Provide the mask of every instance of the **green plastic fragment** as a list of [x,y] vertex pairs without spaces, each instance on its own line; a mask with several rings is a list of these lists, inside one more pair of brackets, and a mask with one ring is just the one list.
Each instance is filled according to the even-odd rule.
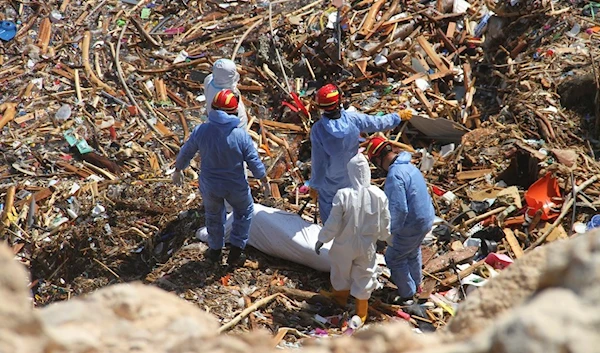
[[141,18],[144,19],[149,19],[151,14],[151,10],[148,8],[143,8],[141,12]]

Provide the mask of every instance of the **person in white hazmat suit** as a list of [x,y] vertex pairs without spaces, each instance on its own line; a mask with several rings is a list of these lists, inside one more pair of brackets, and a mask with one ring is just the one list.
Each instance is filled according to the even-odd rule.
[[[240,76],[237,70],[236,65],[231,59],[219,59],[213,63],[212,73],[205,78],[204,83],[204,93],[207,104],[206,107],[206,114],[208,115],[212,109],[210,102],[211,103],[218,92],[224,89],[231,89],[236,95],[241,96],[237,86]],[[248,123],[248,119],[245,107],[241,98],[240,97],[238,104],[238,111],[237,115],[240,120],[239,127],[245,130]]]
[[318,255],[323,244],[333,240],[329,254],[331,265],[330,278],[333,289],[331,296],[341,305],[345,306],[350,294],[356,298],[356,313],[364,324],[368,313],[368,301],[377,284],[376,263],[376,244],[378,240],[387,241],[390,237],[390,216],[387,197],[382,190],[371,184],[371,174],[368,161],[362,153],[358,153],[347,165],[352,186],[338,190],[334,197],[330,216],[319,233],[319,239],[315,246],[315,250]]

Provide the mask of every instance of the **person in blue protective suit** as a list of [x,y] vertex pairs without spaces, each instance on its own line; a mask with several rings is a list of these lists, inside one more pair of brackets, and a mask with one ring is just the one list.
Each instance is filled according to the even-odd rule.
[[[326,222],[331,211],[333,198],[339,189],[351,186],[347,169],[347,165],[350,160],[358,152],[360,132],[368,133],[387,130],[395,127],[401,123],[401,116],[396,113],[379,116],[372,116],[356,112],[345,111],[341,106],[341,91],[334,84],[327,84],[318,90],[316,96],[316,103],[324,112],[320,119],[312,126],[310,135],[311,145],[311,176],[309,183],[313,198],[318,194],[318,204],[322,222]],[[408,110],[399,112],[406,119],[410,118],[412,113]]]
[[205,256],[207,260],[214,262],[220,261],[221,253],[224,243],[226,213],[224,203],[225,199],[233,207],[234,219],[230,238],[231,248],[227,261],[230,266],[236,266],[246,245],[253,212],[253,201],[248,183],[245,177],[243,162],[247,163],[255,178],[261,179],[264,194],[268,197],[271,189],[265,188],[267,181],[264,165],[261,161],[249,135],[238,126],[239,120],[236,115],[238,104],[237,98],[231,90],[225,89],[216,94],[212,103],[213,110],[209,113],[208,123],[197,126],[178,154],[172,179],[175,185],[183,185],[183,172],[198,151],[201,157],[200,189],[204,205],[209,248]]
[[431,198],[424,178],[419,169],[411,163],[411,154],[404,151],[398,154],[392,151],[391,145],[385,138],[375,137],[369,140],[366,150],[369,158],[374,165],[387,172],[384,190],[388,198],[391,221],[391,230],[392,240],[386,250],[385,255],[386,264],[391,271],[392,280],[398,288],[398,296],[393,300],[397,303],[407,305],[414,303],[414,297],[422,280],[422,265],[421,244],[427,233],[431,231],[435,217],[435,213]]

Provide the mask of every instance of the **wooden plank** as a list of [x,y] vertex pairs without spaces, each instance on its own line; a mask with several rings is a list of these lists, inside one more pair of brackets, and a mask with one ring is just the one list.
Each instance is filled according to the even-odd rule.
[[7,220],[10,213],[12,212],[15,195],[16,190],[16,186],[15,185],[11,185],[8,190],[5,197],[4,208],[1,215],[0,220],[0,230],[4,230],[5,224]]
[[3,113],[0,117],[0,130],[9,123],[15,118],[17,111],[16,107],[17,109],[18,103],[13,103],[7,102],[0,105],[0,113]]
[[468,180],[475,179],[481,177],[482,177],[493,172],[494,171],[490,168],[491,169],[485,169],[473,170],[458,172],[455,176],[460,180]]
[[[51,196],[53,193],[52,189],[48,188],[45,188],[41,190],[35,193],[34,193],[33,197],[35,198],[37,204],[40,201],[45,199]],[[28,198],[15,202],[15,206],[19,208],[29,202]]]
[[83,178],[87,178],[92,174],[87,172],[80,168],[78,168],[72,165],[65,161],[57,161],[56,164],[57,165],[61,168],[69,172],[72,172]]
[[155,172],[157,172],[161,170],[160,164],[157,157],[156,153],[150,151],[149,154],[148,160],[150,165],[150,168]]
[[509,228],[504,228],[503,230],[505,235],[505,239],[506,239],[514,255],[517,259],[523,256],[524,254],[523,250],[520,245],[513,231]]
[[444,63],[439,56],[435,51],[432,46],[427,40],[425,37],[421,36],[417,37],[417,41],[422,48],[424,50],[435,65],[440,71],[444,72],[448,70],[448,68]]
[[420,52],[416,52],[415,55],[415,59],[417,59],[426,72],[428,72],[432,69],[431,68]]
[[37,45],[41,50],[41,54],[46,54],[48,49],[52,33],[52,24],[49,18],[47,17],[43,20],[42,20],[38,34],[38,40]]
[[423,105],[428,114],[431,118],[436,118],[438,117],[437,113],[433,112],[433,107],[432,105],[424,94],[420,89],[416,88],[415,87],[414,92],[417,98]]
[[188,107],[187,103],[174,92],[167,87],[166,88],[166,92],[168,97],[172,99],[176,104],[184,108],[186,108]]
[[304,129],[300,126],[294,124],[278,122],[277,121],[263,120],[263,125],[270,127],[282,129],[286,129],[288,130],[300,132],[304,131]]
[[456,23],[454,22],[450,22],[448,25],[446,33],[446,37],[451,38],[453,39],[455,34],[456,28]]
[[387,0],[377,0],[370,8],[363,25],[358,32],[358,34],[364,37],[368,35],[373,27],[375,23],[377,14],[382,6]]
[[420,78],[422,78],[428,76],[424,73],[416,73],[406,79],[405,79],[400,82],[404,85],[407,85],[411,83]]
[[429,246],[421,246],[422,259],[422,263],[425,267],[428,263],[428,262],[432,260],[437,253],[438,247],[436,244],[433,244]]
[[441,285],[445,287],[449,287],[453,285],[455,283],[459,281],[459,275],[461,280],[467,276],[471,274],[481,266],[485,264],[485,259],[483,259],[479,261],[472,265],[468,268],[462,271],[457,275],[457,274],[452,275],[445,279],[441,282]]
[[447,269],[451,266],[453,262],[459,264],[466,262],[472,259],[479,248],[475,246],[471,246],[460,250],[448,252],[438,257],[433,259],[425,266],[424,271],[433,274]]
[[[552,242],[559,239],[565,239],[569,238],[563,226],[559,224],[558,226],[553,229],[547,237],[545,241],[546,243]],[[541,230],[542,232],[546,232],[552,225],[551,223],[547,222],[543,228]]]
[[158,131],[165,137],[170,137],[174,139],[179,143],[179,139],[169,128],[165,126],[162,122],[158,121],[155,125],[157,131]]
[[444,43],[445,47],[450,51],[453,52],[457,51],[457,49],[452,42],[441,29],[437,28],[436,32],[440,38]]
[[432,81],[448,76],[452,74],[450,70],[446,70],[448,71],[441,72],[439,71],[432,74],[428,75],[429,80]]
[[277,200],[281,199],[281,195],[279,189],[279,187],[277,183],[269,183],[269,185],[271,192],[272,197]]

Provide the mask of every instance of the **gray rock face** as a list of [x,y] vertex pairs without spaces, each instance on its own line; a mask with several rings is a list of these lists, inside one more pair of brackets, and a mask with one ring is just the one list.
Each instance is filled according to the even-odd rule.
[[[302,351],[313,353],[337,352],[384,353],[416,352],[423,353],[579,353],[600,351],[600,232],[596,231],[567,241],[553,243],[532,252],[509,267],[485,286],[470,295],[461,306],[457,315],[442,333],[417,335],[403,322],[377,326],[345,338],[306,342]],[[32,310],[26,287],[28,277],[23,267],[13,260],[10,250],[0,247],[0,352],[56,353],[135,352],[158,352],[181,353],[201,352],[220,353],[275,352],[269,336],[263,331],[241,336],[217,335],[218,323],[215,318],[181,299],[157,288],[138,284],[125,284],[108,287],[87,296],[51,305],[39,310]]]
[[456,315],[449,323],[445,329],[454,335],[454,339],[467,338],[487,327],[496,321],[497,316],[516,306],[520,305],[531,296],[540,286],[541,275],[548,262],[548,250],[553,246],[545,246],[536,249],[507,268],[498,276],[476,291],[471,293],[468,298],[461,305]]

